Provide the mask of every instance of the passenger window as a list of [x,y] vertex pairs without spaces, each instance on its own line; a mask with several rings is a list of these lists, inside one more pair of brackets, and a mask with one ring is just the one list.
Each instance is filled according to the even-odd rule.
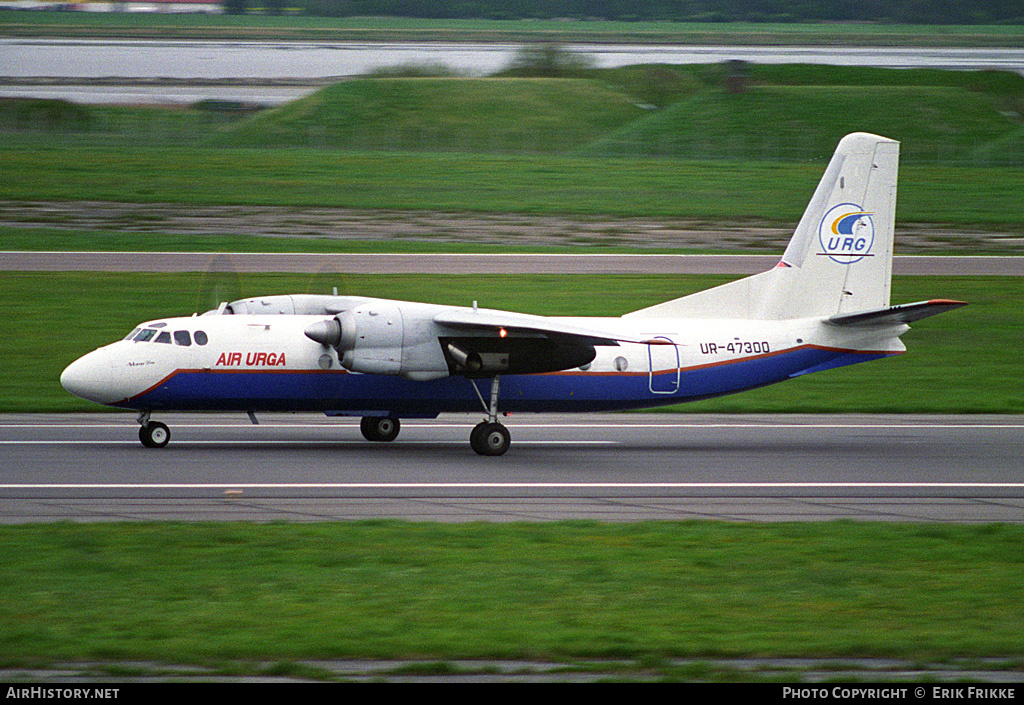
[[176,344],[182,346],[191,346],[191,337],[189,331],[175,331],[173,335]]
[[169,332],[165,331],[159,333],[154,342],[159,343],[171,344],[171,337]]
[[195,331],[193,336],[196,344],[201,346],[207,344],[208,340],[207,334],[202,331]]
[[156,335],[157,331],[153,329],[144,329],[133,339],[137,342],[145,342],[149,341]]

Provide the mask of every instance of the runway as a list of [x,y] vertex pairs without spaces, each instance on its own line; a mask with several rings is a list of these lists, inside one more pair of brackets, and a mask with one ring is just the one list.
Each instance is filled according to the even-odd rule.
[[432,421],[406,421],[399,439],[390,445],[364,442],[355,419],[334,419],[313,415],[261,415],[256,427],[243,415],[166,414],[160,418],[172,428],[171,445],[159,451],[140,446],[133,414],[0,415],[0,454],[4,469],[0,492],[0,523],[51,521],[309,521],[390,518],[414,521],[490,522],[566,520],[629,521],[653,520],[806,521],[841,519],[914,522],[1024,522],[1024,418],[1017,416],[688,415],[660,414],[518,415],[504,419],[514,438],[511,450],[501,458],[482,458],[469,449],[468,436],[476,416],[444,416]]

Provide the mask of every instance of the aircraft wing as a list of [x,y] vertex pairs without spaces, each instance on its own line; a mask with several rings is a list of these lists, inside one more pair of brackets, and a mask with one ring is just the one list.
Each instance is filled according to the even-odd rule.
[[452,308],[433,315],[434,323],[452,332],[452,336],[441,337],[453,372],[480,374],[491,372],[505,372],[526,374],[557,371],[587,365],[595,358],[597,346],[616,346],[623,342],[656,345],[674,344],[663,338],[647,339],[579,327],[555,318],[488,309]]
[[526,314],[485,309],[449,309],[434,315],[434,322],[445,327],[463,331],[491,332],[501,335],[502,330],[509,334],[526,335],[533,334],[551,338],[569,339],[575,344],[595,346],[615,346],[622,342],[640,342],[609,335],[605,332],[594,331],[566,324],[554,319]]
[[846,314],[835,315],[826,319],[826,323],[838,326],[870,326],[900,324],[905,324],[967,305],[966,302],[951,300],[930,300]]

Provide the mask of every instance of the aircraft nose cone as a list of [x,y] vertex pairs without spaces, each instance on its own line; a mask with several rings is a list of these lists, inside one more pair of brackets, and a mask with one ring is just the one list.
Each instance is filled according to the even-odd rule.
[[96,351],[76,360],[63,371],[60,378],[61,385],[70,393],[81,398],[98,403],[110,403],[118,400],[112,392],[109,366],[104,355]]

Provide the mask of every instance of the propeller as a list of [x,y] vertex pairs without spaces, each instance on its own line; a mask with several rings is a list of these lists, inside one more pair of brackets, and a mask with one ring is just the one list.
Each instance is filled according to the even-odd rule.
[[344,295],[348,294],[348,288],[346,279],[344,274],[335,268],[324,265],[320,265],[315,273],[311,273],[304,293],[311,294],[331,294],[335,296]]
[[232,260],[229,255],[218,253],[211,258],[198,291],[195,309],[200,313],[217,309],[222,303],[236,300],[242,297],[241,280]]
[[289,286],[287,291],[253,291],[252,281],[247,287],[243,288],[242,278],[230,254],[218,253],[213,255],[207,267],[197,294],[195,310],[199,313],[220,309],[223,304],[241,300],[253,296],[271,296],[281,294],[297,294],[301,293],[323,295],[331,294],[337,296],[346,294],[347,283],[344,274],[334,268],[323,265],[310,274],[305,286]]

